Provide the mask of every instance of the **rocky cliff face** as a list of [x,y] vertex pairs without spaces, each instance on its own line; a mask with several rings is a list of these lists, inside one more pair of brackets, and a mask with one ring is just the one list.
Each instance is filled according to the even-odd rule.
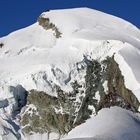
[[123,76],[122,75],[118,65],[114,60],[114,58],[106,58],[108,59],[104,61],[107,61],[107,79],[106,79],[108,83],[107,85],[108,87],[108,94],[104,95],[101,99],[98,106],[98,109],[101,109],[102,107],[119,106],[123,108],[125,108],[135,112],[137,112],[140,105],[139,101],[138,100],[132,92],[133,91],[131,91],[125,87],[124,80]]
[[23,109],[21,113],[21,122],[24,133],[31,134],[34,132],[45,133],[49,133],[53,132],[57,133],[61,136],[69,132],[71,129],[87,120],[92,115],[96,115],[100,109],[109,107],[114,106],[118,106],[132,111],[137,112],[140,104],[139,102],[133,93],[125,87],[124,80],[118,65],[115,61],[113,57],[108,57],[104,60],[100,62],[96,60],[90,60],[85,56],[83,60],[81,69],[77,69],[79,72],[85,68],[86,72],[83,84],[78,83],[78,81],[71,83],[71,87],[73,88],[72,92],[68,93],[64,91],[57,85],[55,86],[55,90],[57,93],[58,97],[53,97],[42,91],[32,90],[28,93],[27,100],[27,105]]

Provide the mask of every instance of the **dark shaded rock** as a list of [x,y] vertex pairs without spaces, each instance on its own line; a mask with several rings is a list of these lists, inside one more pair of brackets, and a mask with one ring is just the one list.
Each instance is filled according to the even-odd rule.
[[[61,109],[61,102],[58,100],[61,98],[58,98],[50,96],[44,92],[40,92],[33,90],[31,90],[27,98],[27,109],[29,109],[29,105],[32,104],[33,104],[36,109],[30,108],[30,110],[29,111],[23,115],[21,115],[21,123],[23,126],[24,127],[23,130],[25,133],[29,133],[36,132],[42,133],[49,132],[47,133],[54,132],[61,134],[64,134],[68,132],[71,128],[69,118],[70,115],[68,113],[64,112],[63,113],[58,111],[55,111]],[[32,114],[28,113],[29,112],[32,112]]]
[[133,107],[132,109],[131,106],[124,98],[117,94],[111,93],[107,93],[109,94],[104,95],[101,99],[98,105],[97,111],[98,109],[98,111],[102,109],[103,108],[108,108],[112,106],[118,106],[126,109],[131,110],[133,111]]
[[108,57],[106,60],[107,66],[107,72],[108,90],[108,95],[103,96],[98,106],[98,110],[99,110],[104,107],[116,106],[120,106],[121,107],[132,111],[137,112],[140,105],[139,101],[138,100],[134,94],[128,89],[126,87],[124,83],[124,79],[122,75],[118,65],[115,61],[113,57],[111,58]]
[[[86,64],[87,64],[85,80],[85,97],[83,98],[81,106],[79,110],[77,119],[75,123],[75,125],[78,125],[82,123],[89,118],[90,118],[90,115],[94,114],[92,113],[96,113],[96,108],[98,107],[96,107],[98,103],[98,101],[95,96],[95,93],[98,91],[100,95],[101,96],[105,94],[104,91],[103,85],[103,81],[102,79],[104,75],[105,71],[104,70],[101,66],[101,64],[97,61],[93,60],[93,61],[86,59],[85,60]],[[91,105],[95,108],[95,112],[94,111],[89,109],[88,106]]]
[[2,43],[0,43],[0,48],[3,48],[4,44]]
[[0,103],[0,108],[4,108],[10,105],[9,104],[9,103],[7,99],[3,99],[5,100],[1,100]]

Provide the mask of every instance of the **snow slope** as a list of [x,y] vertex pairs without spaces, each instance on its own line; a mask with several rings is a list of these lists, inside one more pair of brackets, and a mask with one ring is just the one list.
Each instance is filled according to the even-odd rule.
[[105,140],[139,140],[140,136],[140,118],[139,114],[133,114],[133,113],[117,107],[112,107],[109,109],[103,109],[99,112],[97,116],[93,117],[85,122],[85,123],[75,128],[71,131],[70,131],[68,135],[64,140]]
[[[84,55],[90,55],[94,58],[104,57],[110,54],[117,53],[122,57],[122,60],[116,59],[119,63],[126,63],[127,67],[123,69],[121,64],[120,67],[124,74],[125,78],[127,78],[126,82],[126,86],[134,91],[139,91],[140,86],[139,85],[140,82],[139,71],[140,66],[137,59],[140,59],[139,45],[140,41],[140,31],[136,27],[129,23],[121,19],[98,11],[86,8],[75,8],[77,9],[57,10],[53,10],[49,12],[43,13],[42,16],[50,19],[50,21],[56,25],[62,34],[62,38],[56,39],[53,35],[53,30],[45,30],[40,26],[36,23],[24,29],[12,33],[7,36],[0,39],[0,42],[4,42],[4,47],[0,51],[0,85],[15,85],[20,84],[28,90],[33,89],[37,89],[46,91],[52,95],[57,96],[52,90],[50,86],[49,90],[45,87],[49,87],[49,81],[55,81],[60,84],[60,81],[56,80],[56,77],[52,74],[51,69],[54,68],[58,68],[63,71],[64,75],[62,77],[66,79],[72,68],[75,63],[81,61]],[[107,47],[103,49],[104,40],[110,40],[110,43]],[[132,76],[128,78],[125,73],[128,69]],[[47,81],[41,79],[42,75],[47,75]],[[62,80],[60,85],[64,85],[64,80]]]
[[[39,90],[44,91],[53,96],[57,96],[57,93],[53,90],[53,86],[56,84],[60,86],[64,91],[72,91],[68,81],[74,81],[75,79],[82,82],[82,77],[83,79],[85,73],[81,74],[83,76],[77,76],[77,73],[74,73],[75,67],[75,63],[83,61],[83,56],[87,56],[91,59],[96,59],[100,61],[107,56],[112,56],[115,52],[115,59],[119,65],[125,80],[125,84],[128,89],[132,90],[139,100],[140,102],[140,62],[139,64],[140,56],[140,30],[133,25],[122,19],[94,10],[87,8],[75,8],[77,9],[54,10],[47,12],[43,13],[41,17],[49,18],[52,23],[57,27],[62,34],[62,38],[56,38],[53,34],[53,30],[46,30],[38,24],[38,22],[26,28],[17,31],[12,33],[7,36],[0,38],[0,44],[1,42],[5,45],[0,49],[0,92],[1,96],[0,100],[0,104],[2,103],[0,110],[3,110],[3,103],[5,104],[6,99],[11,103],[12,101],[12,106],[16,106],[15,94],[13,91],[9,90],[11,86],[15,88],[20,85],[26,90],[36,89]],[[6,114],[6,117],[11,115],[12,110],[11,106],[7,106],[6,111],[0,114],[1,115]]]

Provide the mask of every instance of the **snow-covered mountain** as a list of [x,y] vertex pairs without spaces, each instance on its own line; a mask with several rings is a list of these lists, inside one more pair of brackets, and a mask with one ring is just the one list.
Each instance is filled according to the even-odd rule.
[[[94,10],[87,8],[75,8],[77,9],[54,10],[42,13],[38,18],[36,23],[28,27],[12,33],[0,39],[0,120],[0,131],[1,139],[12,140],[12,139],[19,140],[31,139],[44,140],[48,139],[50,140],[63,138],[66,139],[80,138],[102,140],[103,139],[108,140],[109,138],[113,140],[127,140],[133,137],[137,140],[140,136],[140,119],[139,115],[140,107],[140,47],[140,30],[133,25],[122,19]],[[101,128],[107,127],[104,121],[110,121],[109,125],[115,132],[111,133],[111,128],[103,132]],[[118,119],[119,125],[115,122],[118,111]],[[89,132],[85,131],[88,127],[92,129]],[[132,127],[133,131],[128,128]],[[112,106],[119,106],[117,107],[110,107]],[[129,133],[128,137],[125,136]]]
[[140,121],[139,118],[140,117],[139,114],[134,114],[130,112],[117,107],[112,107],[109,109],[102,109],[97,116],[93,117],[90,119],[86,121],[87,122],[77,127],[70,132],[66,139],[78,140],[136,140],[134,139],[139,140],[140,132],[140,126],[136,120]]

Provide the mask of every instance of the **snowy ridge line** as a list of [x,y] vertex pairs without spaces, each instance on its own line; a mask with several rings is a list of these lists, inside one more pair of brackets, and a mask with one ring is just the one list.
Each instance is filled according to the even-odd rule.
[[[109,56],[110,57],[114,56],[115,60],[118,64],[124,79],[126,87],[133,92],[140,102],[140,62],[139,64],[140,56],[140,30],[130,23],[124,20],[98,11],[87,8],[74,8],[76,9],[54,10],[42,13],[42,16],[49,19],[61,33],[61,37],[57,38],[56,37],[51,29],[43,28],[38,22],[26,28],[14,32],[4,37],[0,38],[0,43],[4,43],[0,50],[0,96],[1,94],[0,103],[0,139],[21,140],[29,139],[31,140],[40,139],[44,140],[48,139],[48,133],[43,134],[35,133],[26,137],[23,135],[21,125],[16,117],[17,109],[19,112],[18,103],[20,100],[20,105],[25,106],[25,92],[33,89],[44,92],[51,96],[58,97],[55,87],[56,85],[66,93],[70,93],[73,90],[71,84],[75,81],[82,85],[81,92],[84,91],[84,83],[86,72],[84,60],[85,58],[89,60],[96,60],[101,62]],[[97,116],[93,117],[71,131],[66,138],[70,139],[73,138],[89,138],[105,140],[111,139],[116,140],[130,140],[134,139],[139,140],[140,134],[140,127],[139,125],[140,121],[139,114],[135,114],[120,108],[112,107],[109,109],[102,109]],[[59,137],[56,133],[51,133],[49,137],[52,140]],[[80,94],[77,94],[76,102],[80,101]],[[104,89],[108,83],[104,83]],[[97,93],[96,98],[98,98],[98,91]],[[110,123],[110,127],[108,127],[108,123]],[[29,113],[33,113],[30,110]],[[90,104],[88,107],[91,108]]]

